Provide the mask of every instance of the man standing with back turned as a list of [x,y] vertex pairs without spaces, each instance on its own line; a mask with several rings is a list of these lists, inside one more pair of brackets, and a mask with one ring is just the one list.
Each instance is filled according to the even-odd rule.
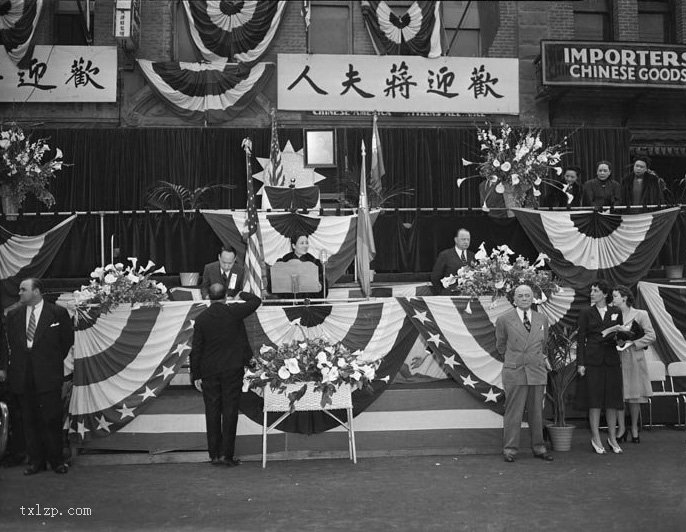
[[547,450],[543,439],[542,422],[542,410],[543,396],[547,378],[548,363],[546,356],[546,345],[548,334],[548,321],[545,316],[532,310],[533,292],[529,285],[520,285],[515,289],[514,298],[515,308],[499,316],[496,322],[496,348],[504,357],[502,380],[506,398],[504,420],[504,439],[503,452],[505,462],[514,462],[519,447],[521,424],[525,407],[528,413],[527,417],[530,430],[533,455],[546,461],[552,461],[553,457]]
[[192,378],[196,387],[202,391],[205,405],[206,425],[209,455],[213,465],[237,466],[240,462],[234,457],[235,437],[239,410],[239,403],[244,373],[244,366],[248,364],[251,356],[250,348],[242,339],[243,319],[256,310],[261,305],[261,299],[253,294],[240,291],[235,297],[236,303],[225,304],[226,290],[222,283],[213,283],[209,288],[210,306],[195,320],[192,350],[190,357]]

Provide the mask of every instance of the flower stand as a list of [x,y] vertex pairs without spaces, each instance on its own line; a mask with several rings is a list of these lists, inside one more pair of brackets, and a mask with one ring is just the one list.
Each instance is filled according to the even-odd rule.
[[[294,411],[323,411],[331,417],[348,431],[348,445],[350,458],[356,465],[356,453],[352,406],[351,388],[349,384],[341,384],[331,398],[333,402],[322,408],[321,403],[322,393],[314,390],[314,382],[287,384],[285,393],[274,392],[268,385],[264,389],[263,430],[262,461],[262,467],[266,469],[267,443],[267,434],[290,415],[290,403],[287,394],[300,390],[304,384],[308,385],[305,393],[294,405]],[[283,412],[276,422],[268,426],[267,417],[268,412]],[[330,410],[338,410],[345,409],[347,413],[347,423],[334,415]]]

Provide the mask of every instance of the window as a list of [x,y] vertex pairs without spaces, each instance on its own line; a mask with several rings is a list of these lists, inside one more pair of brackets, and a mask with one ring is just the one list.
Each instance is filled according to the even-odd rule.
[[442,11],[443,25],[445,32],[445,47],[449,56],[476,57],[481,56],[480,22],[477,2],[460,1],[442,2]]
[[330,1],[326,2],[311,2],[311,23],[309,29],[309,52],[319,54],[348,54],[353,53],[352,42],[352,22],[349,2],[339,2]]
[[612,41],[611,4],[608,0],[582,0],[573,3],[575,36],[577,40],[588,41],[586,40],[608,41]]
[[669,0],[663,0],[661,1],[638,1],[638,14],[639,40],[643,42],[649,42],[670,43],[674,42],[675,31],[672,23],[673,19],[671,7]]
[[[85,18],[86,4],[85,0],[81,2],[82,14],[76,0],[59,0],[55,13],[54,42],[57,45],[89,45]],[[92,32],[94,17],[95,2],[90,0],[90,27]]]

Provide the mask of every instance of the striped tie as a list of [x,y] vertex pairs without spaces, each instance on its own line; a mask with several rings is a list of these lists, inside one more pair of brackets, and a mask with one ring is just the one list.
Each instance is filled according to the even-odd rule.
[[27,329],[26,333],[26,337],[28,342],[33,342],[34,336],[36,329],[35,307],[31,306],[31,312]]
[[524,310],[523,324],[527,331],[530,332],[531,328],[531,323],[528,317],[528,313],[525,311]]

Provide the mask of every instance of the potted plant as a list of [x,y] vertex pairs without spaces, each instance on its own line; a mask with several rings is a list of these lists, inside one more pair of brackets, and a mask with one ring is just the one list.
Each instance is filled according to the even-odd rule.
[[31,135],[26,135],[22,129],[15,123],[0,127],[0,193],[4,215],[15,215],[28,194],[32,194],[40,201],[48,207],[52,207],[55,202],[55,198],[48,188],[51,179],[55,178],[55,172],[61,169],[63,165],[61,149],[56,148],[54,157],[44,160],[47,152],[51,149],[46,138],[32,139]]
[[550,327],[547,344],[547,357],[550,368],[548,379],[548,387],[546,395],[553,405],[554,422],[546,427],[551,438],[554,451],[565,451],[571,449],[572,432],[576,426],[566,423],[566,398],[568,389],[576,377],[576,364],[577,328],[557,323]]

